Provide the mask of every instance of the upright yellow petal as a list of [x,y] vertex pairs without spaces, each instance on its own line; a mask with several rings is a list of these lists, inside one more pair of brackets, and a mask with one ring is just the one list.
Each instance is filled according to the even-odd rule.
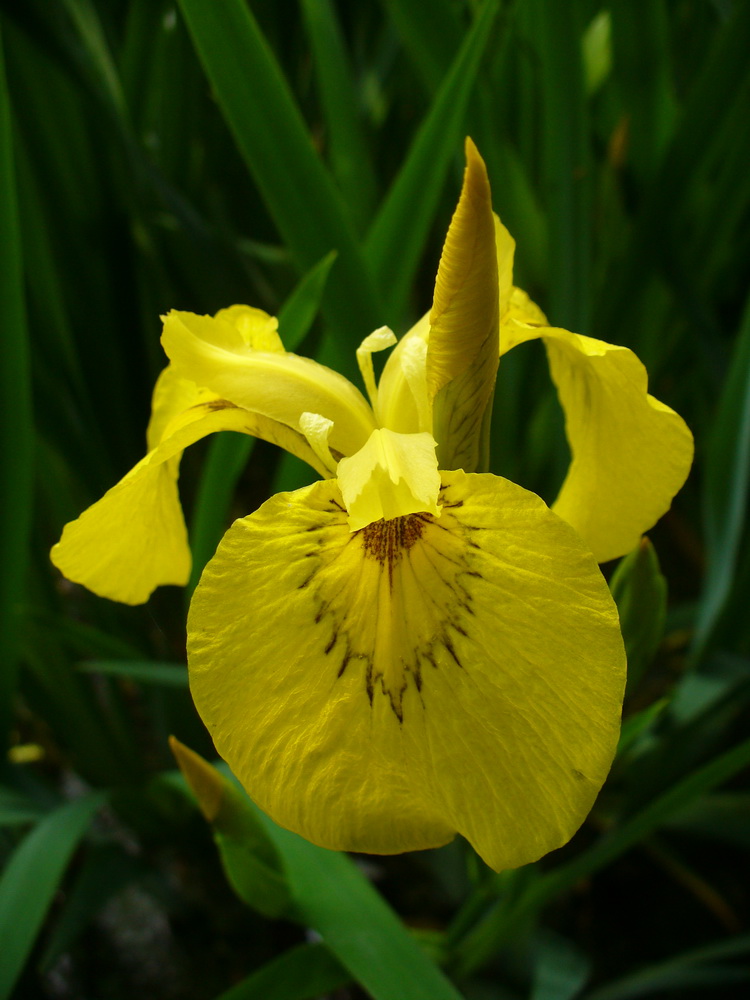
[[432,402],[428,394],[426,371],[427,355],[430,328],[429,313],[423,316],[400,340],[390,354],[384,367],[378,387],[376,415],[381,426],[402,433],[432,432]]
[[442,468],[473,471],[486,463],[487,427],[498,364],[499,288],[494,216],[492,212],[490,187],[484,163],[471,140],[466,141],[467,163],[461,195],[446,238],[436,280],[426,361],[428,395],[433,404],[433,433],[438,443],[438,457]]
[[438,498],[440,483],[434,440],[429,433],[401,434],[385,428],[374,430],[366,445],[353,456],[340,460],[337,472],[338,483],[348,515],[351,530],[358,530],[377,520],[389,519],[423,511],[439,516]]
[[495,870],[522,865],[563,844],[583,821],[605,777],[617,742],[625,663],[616,610],[599,569],[575,532],[533,495],[502,479],[458,473],[443,474],[441,518],[420,514],[376,522],[353,534],[335,481],[276,496],[230,529],[203,575],[190,609],[188,649],[191,691],[219,751],[257,803],[279,823],[326,847],[382,854],[438,846],[460,831]]
[[341,455],[353,454],[366,442],[375,425],[374,414],[362,394],[343,376],[310,359],[275,350],[260,350],[248,343],[240,330],[227,319],[173,311],[164,318],[162,344],[178,375],[208,388],[219,396],[298,431],[300,415],[305,412],[318,414],[333,423],[329,444]]
[[[566,431],[572,454],[572,463],[553,509],[575,527],[601,562],[624,555],[635,547],[640,537],[665,513],[687,477],[693,457],[693,442],[691,433],[679,415],[647,393],[647,371],[631,350],[548,326],[531,326],[511,321],[501,328],[501,352],[505,353],[517,344],[539,338],[544,339],[551,371],[565,415]],[[533,314],[528,302],[516,296],[516,307],[528,316]]]

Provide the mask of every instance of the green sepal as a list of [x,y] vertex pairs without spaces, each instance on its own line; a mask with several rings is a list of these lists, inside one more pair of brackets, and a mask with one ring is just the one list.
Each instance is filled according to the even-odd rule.
[[622,632],[627,654],[628,670],[626,696],[631,694],[652,661],[664,635],[667,599],[667,583],[661,572],[657,555],[649,539],[644,536],[638,546],[621,560],[610,581],[610,588],[619,612]]
[[193,751],[170,736],[170,745],[182,773],[204,816],[210,824],[227,880],[238,897],[246,904],[268,918],[277,918],[289,914],[291,907],[291,894],[283,864],[278,852],[246,797],[214,767]]

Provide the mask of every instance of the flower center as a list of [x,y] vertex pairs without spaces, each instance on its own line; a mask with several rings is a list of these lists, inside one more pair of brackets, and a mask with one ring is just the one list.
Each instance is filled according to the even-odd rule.
[[401,516],[387,520],[382,519],[366,525],[361,531],[364,556],[377,560],[384,569],[387,565],[391,590],[393,585],[393,572],[406,550],[410,549],[422,535],[425,525],[432,521],[432,516],[426,513]]
[[338,506],[332,523],[311,532],[310,564],[302,586],[314,592],[315,624],[328,632],[323,650],[335,673],[336,682],[362,677],[364,691],[377,715],[385,705],[403,722],[408,691],[410,711],[425,707],[422,691],[424,674],[436,669],[463,669],[454,645],[472,626],[472,578],[478,575],[471,566],[471,543],[464,538],[466,529],[455,520],[448,497],[440,519],[423,512],[374,521],[356,532],[342,531],[347,526],[346,511]]

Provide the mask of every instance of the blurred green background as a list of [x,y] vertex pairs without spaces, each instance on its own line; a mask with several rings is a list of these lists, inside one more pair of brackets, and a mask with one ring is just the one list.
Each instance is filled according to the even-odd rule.
[[[750,738],[750,556],[745,526],[750,458],[750,4],[737,0],[358,0],[5,0],[0,5],[3,69],[0,79],[0,404],[0,718],[8,749],[0,769],[0,997],[301,1000],[305,998],[607,1000],[644,996],[742,997],[750,980]],[[621,750],[594,812],[570,845],[533,866],[495,876],[462,843],[419,855],[351,860],[307,846],[240,807],[251,835],[242,843],[204,823],[169,754],[169,732],[211,759],[214,751],[189,701],[184,664],[185,594],[167,587],[139,609],[110,604],[59,577],[47,557],[64,524],[109,488],[142,456],[152,385],[164,362],[159,315],[172,307],[201,313],[244,302],[281,315],[285,341],[351,375],[358,341],[384,322],[401,334],[429,307],[441,244],[459,190],[465,134],[473,136],[488,165],[497,210],[517,242],[516,277],[557,325],[633,348],[649,368],[651,392],[685,416],[698,443],[694,473],[651,539],[609,575],[621,611],[630,672]],[[184,457],[181,484],[198,574],[231,518],[251,512],[271,491],[306,484],[313,473],[265,446],[227,435],[199,444]],[[568,461],[560,411],[540,352],[531,344],[502,360],[494,414],[493,470],[553,500]],[[258,857],[275,903],[258,896]]]

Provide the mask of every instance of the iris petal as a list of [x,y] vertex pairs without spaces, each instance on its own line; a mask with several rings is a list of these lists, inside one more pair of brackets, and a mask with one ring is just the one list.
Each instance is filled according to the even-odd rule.
[[527,863],[565,842],[582,822],[607,772],[617,740],[625,658],[614,605],[598,568],[576,533],[531,493],[496,477],[444,472],[441,517],[419,514],[376,523],[352,534],[335,480],[275,497],[230,529],[203,575],[192,604],[189,622],[189,663],[192,693],[219,751],[259,805],[279,823],[328,848],[387,853],[438,846],[460,831],[495,870]]
[[[687,478],[693,455],[693,438],[683,419],[671,409],[647,393],[647,370],[631,350],[546,325],[534,326],[512,320],[501,326],[501,355],[518,344],[541,337],[545,343],[552,377],[565,415],[566,431],[573,459],[553,510],[575,527],[601,562],[623,555],[634,548],[641,536],[669,509],[672,500]],[[525,317],[542,316],[537,307],[516,290],[512,307]]]
[[330,440],[331,447],[341,454],[352,454],[363,446],[375,426],[374,415],[363,395],[343,376],[312,360],[291,353],[255,349],[228,319],[172,311],[165,317],[162,344],[178,375],[191,380],[242,407],[298,430],[300,415],[305,412],[317,414],[333,422]]
[[129,604],[144,603],[157,586],[169,584],[185,585],[189,577],[191,562],[184,519],[178,495],[177,482],[180,455],[184,449],[206,435],[227,430],[250,434],[277,444],[306,461],[324,476],[330,475],[302,435],[281,424],[239,408],[227,401],[211,397],[172,416],[166,428],[160,431],[161,442],[117,484],[76,519],[65,526],[61,539],[51,550],[51,559],[69,580],[82,584],[101,596]]

